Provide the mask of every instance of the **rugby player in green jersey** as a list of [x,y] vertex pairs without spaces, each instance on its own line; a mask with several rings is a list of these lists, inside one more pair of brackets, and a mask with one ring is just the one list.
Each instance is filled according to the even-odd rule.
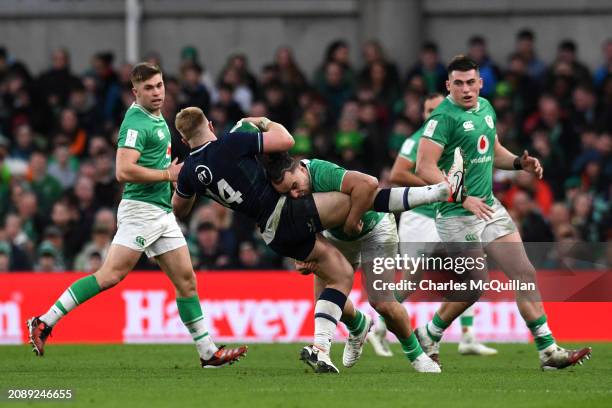
[[[439,368],[422,350],[410,326],[410,322],[407,312],[393,296],[392,290],[382,294],[373,293],[374,281],[378,279],[385,282],[393,282],[395,277],[395,268],[389,269],[378,275],[370,265],[374,257],[385,259],[392,259],[397,255],[398,239],[395,218],[393,214],[369,210],[372,200],[378,189],[378,182],[376,178],[356,171],[349,171],[331,162],[316,159],[298,161],[287,154],[278,154],[269,157],[265,166],[274,187],[277,191],[295,198],[314,193],[341,192],[350,196],[352,209],[356,209],[356,214],[362,214],[356,223],[350,226],[350,213],[346,223],[342,226],[323,231],[322,235],[338,249],[355,270],[361,265],[364,273],[365,286],[370,303],[376,311],[384,317],[390,329],[397,337],[407,358],[418,372],[440,372]],[[343,366],[350,367],[354,366],[361,355],[364,342],[372,324],[371,317],[355,308],[343,312],[341,319],[347,327],[349,334],[343,353]],[[299,262],[295,264],[302,273],[317,272],[316,262]],[[325,286],[325,282],[319,276],[315,276],[315,299]]]
[[[521,276],[523,281],[536,282],[536,271],[527,256],[519,232],[506,210],[493,195],[492,188],[493,168],[529,171],[541,179],[543,170],[538,160],[525,152],[519,157],[502,146],[497,136],[495,127],[496,117],[494,109],[486,99],[478,97],[482,85],[478,65],[467,57],[461,55],[454,58],[448,66],[448,79],[445,83],[450,94],[434,111],[424,126],[423,134],[418,151],[416,174],[429,184],[445,180],[442,171],[447,171],[460,155],[464,158],[465,166],[464,185],[468,195],[462,203],[439,203],[436,224],[437,230],[443,242],[477,242],[509,278]],[[590,357],[591,347],[574,350],[565,349],[558,346],[547,323],[546,314],[538,293],[516,291],[517,306],[534,338],[542,369],[560,369],[577,364]],[[445,329],[472,304],[472,300],[461,302],[444,302],[430,322],[417,329],[416,333],[426,353],[434,359],[438,358],[440,341]]]
[[[210,337],[206,327],[197,291],[197,284],[186,242],[172,212],[170,183],[176,181],[182,165],[171,161],[171,134],[161,112],[165,94],[164,83],[161,70],[153,64],[141,63],[135,66],[130,74],[136,101],[129,108],[120,127],[116,160],[116,176],[119,182],[125,183],[123,194],[118,210],[118,229],[102,267],[94,273],[78,280],[66,290],[45,314],[29,319],[27,323],[33,351],[39,356],[43,356],[45,343],[57,322],[72,310],[89,299],[119,283],[134,267],[143,253],[154,258],[173,283],[176,291],[178,312],[196,346],[202,367],[216,367],[233,363],[246,354],[246,346],[230,349],[216,346]],[[85,330],[96,330],[96,319],[92,318]],[[113,316],[98,316],[99,320]]]
[[[400,242],[399,246],[401,254],[416,257],[425,251],[430,252],[436,249],[434,244],[441,242],[435,223],[437,203],[415,207],[411,210],[402,213],[399,221],[398,232]],[[427,184],[415,174],[416,160],[419,143],[422,136],[423,128],[420,128],[410,137],[405,140],[393,165],[390,176],[391,182],[400,186],[422,186]],[[473,331],[474,304],[461,314],[460,319],[462,334],[458,347],[459,353],[465,355],[492,355],[497,354],[497,350],[476,341]],[[377,319],[373,329],[368,335],[368,339],[377,355],[391,357],[392,353],[386,341],[386,327],[384,319]],[[436,93],[430,95],[425,99],[423,109],[423,119],[427,120],[431,114],[445,98],[442,94]],[[409,293],[405,291],[396,293],[399,301],[403,302]]]

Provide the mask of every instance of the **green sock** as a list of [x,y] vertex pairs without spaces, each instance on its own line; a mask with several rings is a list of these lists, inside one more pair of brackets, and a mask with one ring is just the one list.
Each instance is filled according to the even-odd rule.
[[420,355],[424,352],[423,351],[413,331],[408,338],[404,339],[399,339],[402,349],[408,359],[412,362]]
[[460,323],[462,327],[472,327],[474,318],[473,316],[463,316],[463,314],[460,318]]
[[535,320],[526,322],[527,326],[530,330],[534,338],[535,344],[538,351],[542,350],[546,348],[555,343],[552,333],[548,326],[547,322],[547,318],[545,314],[539,318]]
[[205,325],[204,318],[199,299],[196,294],[195,296],[186,298],[177,298],[176,301],[180,317],[186,327],[191,335],[194,341],[199,354],[202,359],[209,359],[218,349],[210,337]]
[[356,336],[362,333],[365,328],[366,324],[366,319],[363,313],[356,309],[356,314],[354,318],[344,323],[352,336]]
[[68,288],[64,292],[45,314],[41,315],[40,319],[48,325],[53,326],[64,316],[80,304],[93,297],[102,291],[99,286],[94,275],[89,275],[76,281]]
[[444,322],[439,316],[436,312],[431,321],[426,325],[427,332],[430,338],[435,341],[440,341],[442,337],[444,331],[449,325],[449,323]]

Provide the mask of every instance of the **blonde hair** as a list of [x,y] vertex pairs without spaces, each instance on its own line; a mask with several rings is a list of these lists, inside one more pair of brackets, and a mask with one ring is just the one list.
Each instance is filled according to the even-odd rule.
[[188,107],[181,110],[177,115],[175,119],[175,126],[176,128],[187,141],[200,134],[200,127],[207,122],[207,120],[202,110],[197,107]]

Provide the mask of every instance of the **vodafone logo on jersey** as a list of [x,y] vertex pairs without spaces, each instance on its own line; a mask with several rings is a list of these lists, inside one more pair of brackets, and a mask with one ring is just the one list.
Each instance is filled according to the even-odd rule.
[[477,149],[478,153],[483,154],[487,153],[489,149],[489,142],[486,136],[487,135],[481,135],[478,137],[477,144]]

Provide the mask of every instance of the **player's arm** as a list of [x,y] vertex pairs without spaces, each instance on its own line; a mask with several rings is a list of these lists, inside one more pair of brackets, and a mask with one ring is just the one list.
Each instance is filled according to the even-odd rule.
[[506,149],[499,141],[497,135],[496,135],[494,147],[494,167],[497,168],[507,170],[524,170],[533,173],[540,179],[543,177],[543,169],[538,159],[529,155],[526,149],[521,156],[517,156]]
[[390,177],[390,181],[394,184],[401,186],[411,187],[414,186],[426,186],[427,184],[423,179],[412,172],[415,166],[415,163],[404,156],[398,155],[391,170]]
[[350,195],[351,199],[351,207],[344,225],[344,232],[350,235],[357,235],[361,230],[361,218],[365,212],[371,208],[378,189],[378,181],[375,177],[355,171],[347,171],[344,176],[341,186],[341,192]]
[[417,156],[416,175],[422,179],[426,184],[435,184],[446,181],[444,175],[437,165],[443,151],[443,146],[436,142],[424,137],[420,141]]
[[262,131],[262,153],[285,152],[291,149],[295,142],[292,136],[284,126],[276,122],[271,121],[264,117],[249,117],[242,120],[252,123]]
[[187,167],[184,171],[180,171],[177,182],[175,191],[172,198],[172,208],[174,215],[178,218],[184,218],[189,214],[196,200],[197,196],[190,182],[187,172]]
[[190,212],[195,202],[196,194],[189,198],[184,198],[179,195],[175,192],[172,198],[172,208],[174,215],[178,218],[183,218],[187,216]]
[[118,148],[116,156],[116,177],[119,182],[123,183],[127,182],[144,183],[148,183],[168,181],[176,181],[179,172],[183,164],[177,164],[178,158],[175,159],[167,169],[161,170],[144,167],[136,164],[141,155],[139,151],[131,148]]

